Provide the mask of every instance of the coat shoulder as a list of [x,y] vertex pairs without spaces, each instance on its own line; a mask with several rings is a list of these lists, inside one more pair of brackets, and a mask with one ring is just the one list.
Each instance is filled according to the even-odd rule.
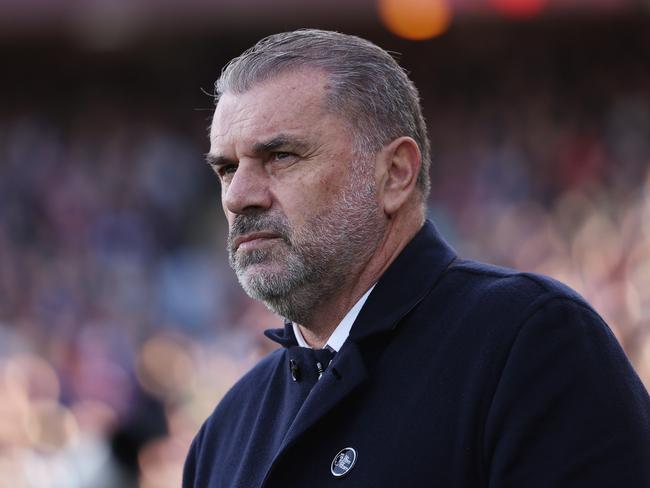
[[558,296],[586,303],[583,297],[578,293],[566,285],[548,276],[536,273],[526,272],[470,260],[464,260],[458,259],[447,269],[450,276],[458,275],[464,279],[468,279],[486,291],[491,291],[497,293],[504,293],[508,295],[517,294],[528,295],[535,298],[544,295],[549,297]]
[[453,287],[462,295],[465,302],[488,307],[492,305],[512,313],[519,310],[523,312],[532,312],[550,303],[565,301],[596,314],[580,294],[568,286],[550,277],[535,273],[525,272],[469,260],[456,260],[447,270],[443,279],[445,285]]

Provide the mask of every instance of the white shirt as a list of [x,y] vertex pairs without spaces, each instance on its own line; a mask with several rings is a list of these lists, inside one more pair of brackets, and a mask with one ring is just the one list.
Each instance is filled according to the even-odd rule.
[[[351,329],[357,317],[371,292],[375,286],[374,284],[355,304],[348,312],[337,326],[327,341],[324,347],[328,347],[337,352],[338,352],[349,335]],[[305,340],[297,324],[292,323],[293,331],[299,346],[303,347],[312,348]]]

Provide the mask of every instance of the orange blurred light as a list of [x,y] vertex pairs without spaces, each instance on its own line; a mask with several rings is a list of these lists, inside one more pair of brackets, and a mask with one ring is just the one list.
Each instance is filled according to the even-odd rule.
[[545,7],[547,2],[546,0],[489,0],[491,5],[500,12],[511,17],[524,19],[533,17],[541,13]]
[[378,8],[380,16],[387,29],[399,36],[411,40],[426,40],[443,34],[449,27],[452,17],[452,13],[447,0],[379,0]]

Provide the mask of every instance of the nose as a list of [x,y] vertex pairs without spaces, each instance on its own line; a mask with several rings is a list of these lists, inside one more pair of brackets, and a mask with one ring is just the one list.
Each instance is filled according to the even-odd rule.
[[222,186],[222,201],[225,211],[237,214],[244,214],[257,213],[269,209],[272,204],[272,198],[269,186],[268,176],[261,165],[254,161],[242,160],[239,164],[230,181]]

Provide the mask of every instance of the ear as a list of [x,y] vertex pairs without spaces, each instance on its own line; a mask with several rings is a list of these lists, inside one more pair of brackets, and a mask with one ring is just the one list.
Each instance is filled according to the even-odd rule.
[[396,139],[382,149],[378,155],[377,176],[379,195],[385,214],[391,216],[401,208],[409,199],[416,189],[416,183],[421,164],[421,154],[417,144],[411,137],[404,136]]

